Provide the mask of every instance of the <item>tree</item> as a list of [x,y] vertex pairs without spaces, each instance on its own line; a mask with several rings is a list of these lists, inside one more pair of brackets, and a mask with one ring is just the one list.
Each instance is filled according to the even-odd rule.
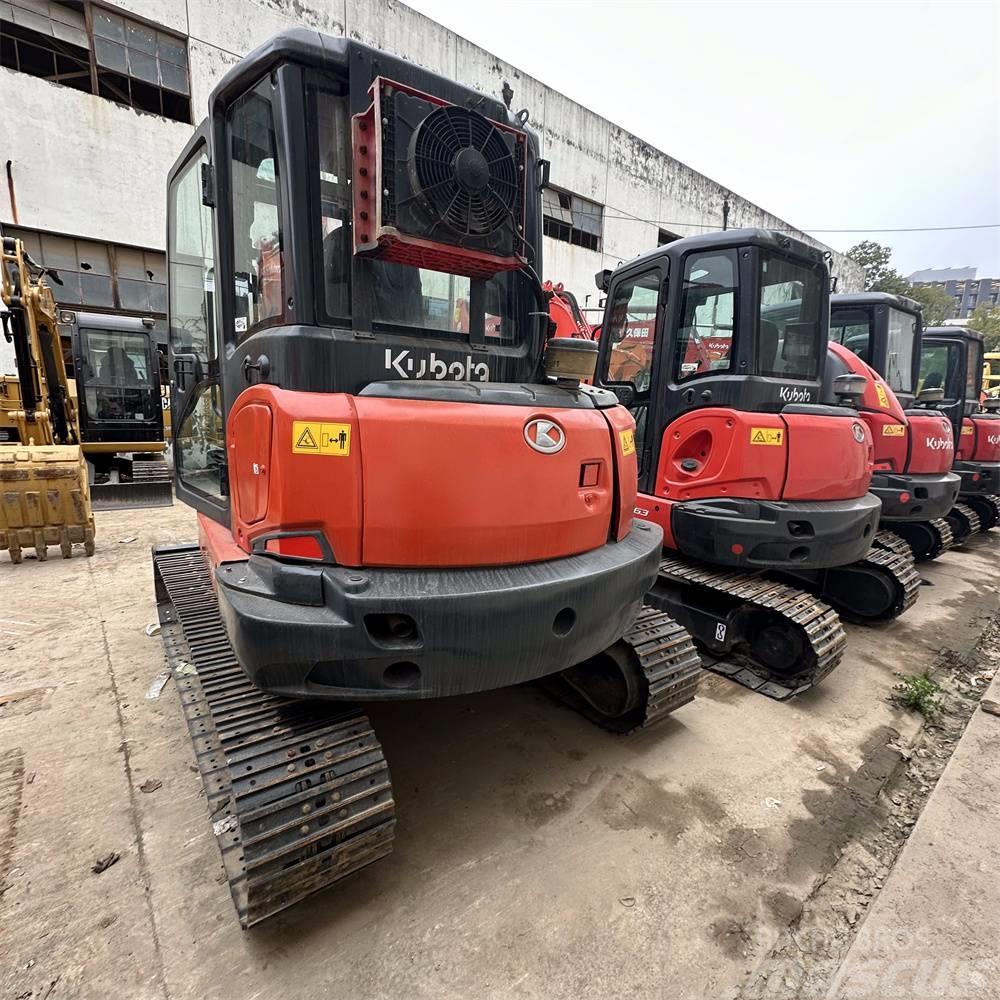
[[921,304],[924,324],[927,327],[940,325],[954,313],[954,299],[942,287],[934,285],[908,286],[900,293],[915,300]]
[[865,240],[847,250],[847,256],[863,267],[865,274],[865,291],[884,291],[900,294],[909,286],[901,276],[889,265],[892,249],[871,240]]
[[984,338],[985,350],[990,351],[1000,350],[1000,307],[983,303],[976,307],[968,321],[968,327],[982,334]]

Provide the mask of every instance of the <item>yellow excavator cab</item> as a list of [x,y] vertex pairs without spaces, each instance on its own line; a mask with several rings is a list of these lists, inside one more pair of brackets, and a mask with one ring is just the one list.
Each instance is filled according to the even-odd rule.
[[14,564],[21,561],[24,548],[34,548],[37,558],[44,561],[49,546],[58,545],[63,556],[70,558],[74,544],[81,544],[88,556],[94,553],[95,526],[75,404],[71,396],[60,343],[55,301],[41,269],[31,263],[20,240],[4,237],[0,243],[0,299],[4,308],[0,315],[4,340],[12,346],[18,378],[0,378],[0,550],[7,549]]

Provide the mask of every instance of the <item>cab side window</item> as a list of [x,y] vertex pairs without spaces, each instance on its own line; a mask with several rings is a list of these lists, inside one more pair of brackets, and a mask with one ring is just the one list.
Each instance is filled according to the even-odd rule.
[[690,255],[685,263],[683,292],[682,317],[677,339],[677,347],[674,363],[674,381],[679,383],[699,376],[731,369],[732,364],[737,264],[734,251],[720,253]]
[[611,338],[607,378],[608,382],[631,383],[638,394],[647,393],[651,385],[656,333],[656,314],[659,291],[659,271],[654,271],[623,281],[616,287],[609,316],[603,335]]

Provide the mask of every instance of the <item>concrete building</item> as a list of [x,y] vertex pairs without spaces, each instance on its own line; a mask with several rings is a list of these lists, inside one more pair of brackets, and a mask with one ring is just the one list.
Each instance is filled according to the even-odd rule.
[[[359,39],[493,94],[513,88],[512,109],[527,108],[551,168],[552,190],[545,193],[544,277],[563,281],[585,307],[600,306],[592,275],[661,242],[723,225],[780,228],[820,246],[782,220],[395,0],[0,0],[0,100],[4,109],[2,157],[6,175],[0,183],[0,219],[8,231],[24,236],[35,259],[58,269],[65,283],[57,291],[60,303],[165,316],[165,179],[169,167],[204,114],[210,89],[238,58],[272,35],[295,25]],[[831,265],[843,291],[860,289],[863,275],[856,263],[834,253]],[[670,230],[657,219],[689,224]]]
[[962,320],[968,319],[979,305],[996,306],[1000,300],[1000,278],[977,278],[977,267],[963,267],[961,268],[933,268],[915,272],[906,279],[913,285],[934,285],[942,288],[954,299],[955,311],[953,319]]

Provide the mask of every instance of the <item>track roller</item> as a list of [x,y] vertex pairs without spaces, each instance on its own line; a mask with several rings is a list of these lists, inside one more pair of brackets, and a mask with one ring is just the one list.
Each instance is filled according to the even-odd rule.
[[593,722],[613,732],[626,733],[653,725],[694,698],[701,674],[701,662],[690,636],[684,628],[666,614],[644,606],[634,623],[621,639],[606,650],[583,662],[544,679],[541,684],[552,696],[565,703]]

